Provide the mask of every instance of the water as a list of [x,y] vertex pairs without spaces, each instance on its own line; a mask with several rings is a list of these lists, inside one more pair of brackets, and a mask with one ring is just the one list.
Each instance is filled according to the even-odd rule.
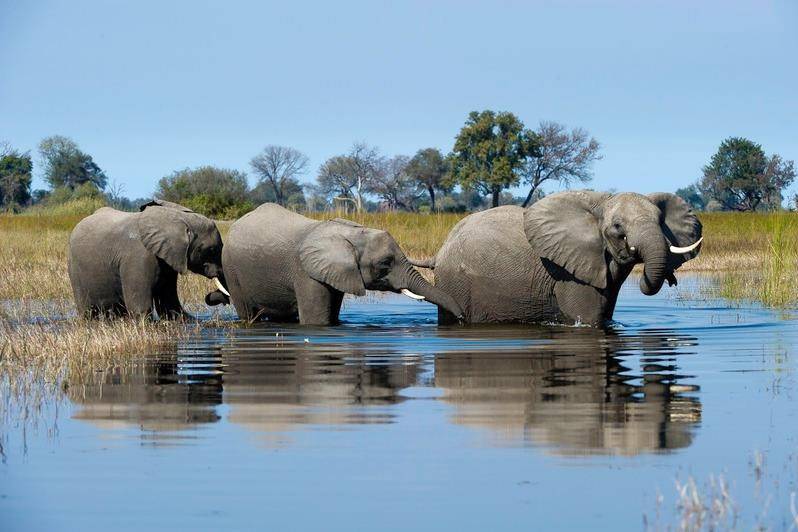
[[733,308],[722,300],[681,300],[674,289],[647,299],[630,282],[620,298],[615,327],[608,331],[569,327],[436,327],[433,306],[398,298],[348,302],[342,317],[348,324],[334,328],[264,326],[209,331],[180,345],[176,353],[152,354],[130,367],[98,370],[92,384],[69,386],[64,397],[21,421],[12,414],[3,428],[3,463],[0,467],[0,530],[139,530],[143,528],[314,530],[434,530],[635,529],[678,524],[675,482],[693,476],[704,494],[711,475],[725,478],[742,530],[763,523],[777,530],[791,525],[790,494],[798,490],[796,372],[798,329],[790,317],[757,308]]

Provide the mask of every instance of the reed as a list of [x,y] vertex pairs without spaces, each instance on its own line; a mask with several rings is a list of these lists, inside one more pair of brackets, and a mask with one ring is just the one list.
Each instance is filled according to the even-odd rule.
[[[789,212],[775,213],[701,213],[705,239],[700,255],[694,260],[687,262],[680,271],[720,272],[722,293],[727,297],[760,301],[771,306],[789,306],[798,302],[798,291],[793,281],[798,257],[798,214]],[[82,215],[61,213],[54,214],[0,215],[0,300],[35,300],[58,301],[71,300],[71,291],[66,272],[66,252],[69,233]],[[424,259],[433,256],[440,247],[453,227],[465,214],[438,213],[434,214],[420,214],[401,212],[359,213],[329,212],[307,214],[312,218],[321,220],[341,216],[367,226],[388,230],[411,258]],[[210,281],[195,275],[185,275],[180,278],[179,291],[182,299],[189,304],[201,304],[205,294],[211,289]],[[224,237],[232,222],[217,222]]]

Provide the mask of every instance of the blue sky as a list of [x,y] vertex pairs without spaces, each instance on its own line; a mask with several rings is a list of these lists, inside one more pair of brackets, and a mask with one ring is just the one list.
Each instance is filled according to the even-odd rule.
[[344,151],[355,141],[366,141],[390,156],[432,146],[448,151],[469,110],[512,110],[530,127],[544,119],[587,128],[603,145],[604,159],[595,166],[594,188],[641,191],[670,190],[693,183],[723,137],[746,136],[788,159],[798,159],[798,2],[757,0],[696,1],[556,1],[256,2],[156,2],[0,1],[0,139],[34,154],[39,139],[52,134],[70,135],[133,198],[151,193],[158,179],[176,169],[207,163],[249,171],[248,160],[267,144],[290,145],[303,151],[312,159],[308,182],[325,158]]

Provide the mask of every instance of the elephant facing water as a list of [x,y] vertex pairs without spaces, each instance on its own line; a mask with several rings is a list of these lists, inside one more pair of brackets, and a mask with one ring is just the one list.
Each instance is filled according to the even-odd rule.
[[[644,264],[639,289],[646,295],[657,294],[666,279],[671,284],[675,283],[674,270],[698,254],[702,231],[701,223],[683,200],[672,194],[659,193],[646,196],[634,193],[609,194],[590,191],[569,191],[551,195],[526,208],[506,206],[470,215],[457,224],[431,263],[419,264],[435,267],[436,286],[453,296],[464,311],[466,321],[473,323],[498,322],[512,323],[553,322],[599,325],[611,320],[620,288],[636,264]],[[442,308],[439,312],[439,323],[454,321]]]
[[[223,252],[223,262],[232,300],[240,318],[249,320],[266,319],[272,321],[293,322],[298,321],[303,324],[327,325],[337,323],[344,294],[364,295],[366,289],[398,292],[442,306],[454,319],[463,313],[450,296],[428,283],[412,266],[390,234],[384,231],[368,228],[346,220],[315,221],[268,202],[232,224]],[[205,298],[208,303],[218,303],[224,297],[217,292]]]
[[88,317],[127,315],[136,317],[151,316],[154,309],[160,318],[172,319],[189,316],[183,310],[177,294],[177,275],[189,271],[214,279],[219,287],[224,279],[221,262],[222,239],[214,222],[178,204],[159,200],[155,200],[140,207],[140,213],[130,213],[104,207],[82,220],[74,229],[69,239],[69,275],[78,312]]

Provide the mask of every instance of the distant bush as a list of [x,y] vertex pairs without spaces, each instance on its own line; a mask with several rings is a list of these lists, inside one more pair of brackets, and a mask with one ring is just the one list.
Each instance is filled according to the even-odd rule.
[[219,168],[211,166],[203,166],[192,169],[188,168],[176,171],[160,180],[155,193],[155,197],[181,204],[197,212],[213,218],[227,218],[236,217],[253,209],[254,205],[249,199],[249,192],[246,175],[238,170]]
[[181,204],[197,212],[216,219],[232,220],[244,215],[254,209],[255,205],[251,201],[247,200],[232,204],[226,203],[223,199],[218,196],[206,194],[201,194],[180,201]]
[[47,216],[88,216],[98,209],[107,205],[104,197],[83,197],[68,200],[62,203],[55,204],[43,203],[35,205],[27,209],[23,213],[24,215]]

